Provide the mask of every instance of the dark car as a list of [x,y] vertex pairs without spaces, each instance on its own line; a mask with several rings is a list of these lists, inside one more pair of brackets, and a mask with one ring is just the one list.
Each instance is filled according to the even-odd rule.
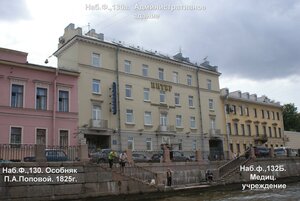
[[[109,153],[113,150],[109,149],[103,149],[100,151],[94,152],[89,154],[91,162],[102,163],[107,163],[108,161],[108,157]],[[119,152],[116,152],[116,156],[114,160],[115,163],[118,162]]]
[[150,160],[150,158],[145,155],[141,153],[133,153],[132,156],[133,161],[136,162],[149,162]]
[[[51,162],[52,161],[66,161],[68,160],[68,156],[67,155],[63,150],[59,149],[46,149],[45,152],[45,156],[47,161]],[[24,162],[34,162],[36,161],[36,157],[35,156],[31,156],[29,157],[24,157]]]
[[269,148],[265,147],[254,147],[254,152],[256,157],[268,157],[270,153],[270,152]]
[[171,151],[170,154],[170,159],[175,162],[191,161],[191,158],[189,156],[185,156],[183,152],[179,151]]
[[155,155],[154,153],[150,159],[150,162],[160,162],[162,157],[163,157],[163,153],[155,153]]

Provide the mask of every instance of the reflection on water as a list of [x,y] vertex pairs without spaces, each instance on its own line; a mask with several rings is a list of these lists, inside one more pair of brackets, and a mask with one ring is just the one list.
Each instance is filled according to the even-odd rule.
[[266,190],[262,190],[250,191],[251,190],[243,191],[242,190],[226,191],[222,192],[221,186],[219,191],[212,192],[208,192],[194,193],[193,195],[183,194],[161,199],[154,199],[157,201],[255,201],[259,200],[268,201],[300,201],[300,183],[293,184],[287,184],[287,188],[285,189]]

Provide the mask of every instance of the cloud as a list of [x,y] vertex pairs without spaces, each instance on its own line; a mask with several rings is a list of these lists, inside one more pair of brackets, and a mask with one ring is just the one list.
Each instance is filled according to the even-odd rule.
[[29,19],[30,17],[25,0],[10,0],[8,1],[0,1],[0,21],[7,21],[12,22],[20,20]]

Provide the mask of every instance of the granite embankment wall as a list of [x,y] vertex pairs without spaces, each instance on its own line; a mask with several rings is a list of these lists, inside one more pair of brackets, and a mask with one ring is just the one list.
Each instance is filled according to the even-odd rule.
[[[166,178],[166,169],[171,168],[173,172],[173,185],[189,185],[198,183],[204,181],[205,177],[205,171],[209,169],[213,170],[215,179],[218,180],[218,168],[225,162],[199,163],[139,164],[139,176],[149,179],[154,175],[158,185],[154,186],[149,185],[146,180],[142,181],[120,173],[116,170],[112,170],[98,166],[100,165],[78,162],[72,163],[12,163],[0,165],[0,200],[14,201],[19,200],[29,201],[42,200],[59,200],[68,199],[73,200],[81,198],[127,194],[143,193],[163,191]],[[295,158],[279,158],[257,159],[245,165],[246,170],[238,170],[233,172],[220,181],[222,183],[250,182],[250,174],[260,175],[269,178],[272,174],[276,179],[289,177],[300,176],[300,157]],[[127,167],[126,172],[134,172],[137,170],[132,167]],[[257,166],[264,171],[258,171]]]

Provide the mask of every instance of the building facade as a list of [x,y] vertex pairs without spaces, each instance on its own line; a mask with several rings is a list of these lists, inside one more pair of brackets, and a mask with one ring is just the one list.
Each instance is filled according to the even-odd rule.
[[96,33],[93,29],[84,35],[81,28],[75,28],[73,23],[65,28],[64,34],[59,40],[58,50],[54,54],[58,59],[58,69],[68,69],[80,72],[79,85],[79,124],[82,140],[88,144],[90,149],[101,148],[111,148],[121,150],[127,149],[138,150],[159,150],[162,144],[167,144],[178,150],[201,150],[207,158],[211,152],[223,154],[224,149],[224,140],[225,126],[223,115],[223,107],[220,98],[219,78],[220,74],[216,66],[212,66],[206,61],[200,65],[192,63],[180,53],[172,57],[138,47],[128,46],[120,42],[110,42],[104,40],[104,35]]
[[226,125],[227,142],[230,149],[231,153],[244,153],[247,148],[253,146],[259,146],[261,145],[269,147],[279,147],[285,145],[284,130],[282,112],[282,108],[279,102],[272,101],[265,96],[259,97],[255,94],[243,93],[240,91],[229,92],[227,88],[221,90],[221,95],[224,106],[224,110]]
[[33,144],[56,145],[66,146],[78,144],[77,136],[78,114],[77,108],[78,104],[77,88],[78,72],[31,64],[27,62],[27,53],[8,49],[0,48],[0,126],[0,144],[10,144],[17,147],[23,144]]

